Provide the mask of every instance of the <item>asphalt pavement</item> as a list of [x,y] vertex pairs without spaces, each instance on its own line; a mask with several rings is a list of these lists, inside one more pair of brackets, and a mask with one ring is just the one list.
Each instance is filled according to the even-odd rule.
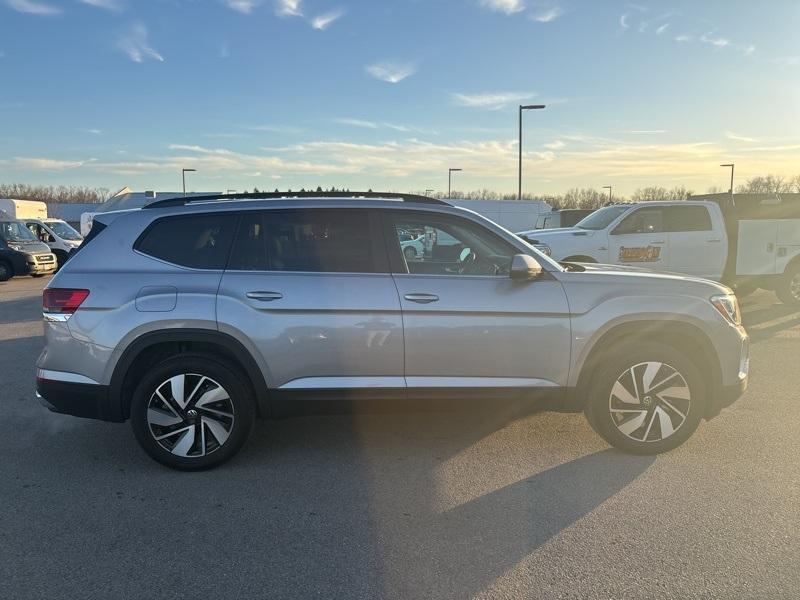
[[745,322],[752,336],[751,388],[741,400],[701,428],[682,448],[658,457],[633,457],[611,450],[588,426],[582,416],[541,412],[521,416],[504,410],[305,417],[258,423],[251,440],[235,460],[209,473],[179,473],[157,465],[139,449],[128,424],[109,424],[48,413],[33,397],[34,363],[43,345],[39,294],[46,281],[21,278],[0,284],[0,598],[338,598],[598,598],[800,598],[800,310],[784,307],[769,292],[758,292],[744,302]]

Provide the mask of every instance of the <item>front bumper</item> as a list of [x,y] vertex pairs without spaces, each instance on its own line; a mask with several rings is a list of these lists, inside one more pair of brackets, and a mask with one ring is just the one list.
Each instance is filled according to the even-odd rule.
[[57,262],[54,254],[39,254],[35,255],[29,255],[27,258],[26,263],[29,274],[45,274],[55,271],[57,267]]
[[41,404],[53,412],[86,418],[97,419],[107,421],[120,421],[112,417],[109,404],[109,386],[49,380],[37,376],[36,385],[36,395]]

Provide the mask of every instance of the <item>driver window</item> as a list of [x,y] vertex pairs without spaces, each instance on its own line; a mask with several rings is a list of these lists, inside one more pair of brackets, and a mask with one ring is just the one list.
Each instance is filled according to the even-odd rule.
[[613,231],[611,235],[630,234],[647,234],[663,232],[663,223],[662,208],[655,208],[638,209],[625,218]]
[[394,227],[401,252],[410,274],[501,276],[508,276],[512,257],[518,251],[489,232],[465,220],[428,215],[420,216],[397,215],[394,221]]

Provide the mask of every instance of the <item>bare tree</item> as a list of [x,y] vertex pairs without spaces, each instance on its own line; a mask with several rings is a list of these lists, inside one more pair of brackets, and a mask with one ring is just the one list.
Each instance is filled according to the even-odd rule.
[[771,175],[753,177],[745,182],[746,183],[737,187],[737,193],[784,193],[792,191],[795,184],[796,178],[787,181],[783,176]]
[[16,183],[11,184],[0,184],[0,197],[8,198],[34,200],[52,203],[101,203],[108,199],[110,191],[106,188],[93,188],[86,186],[38,186]]

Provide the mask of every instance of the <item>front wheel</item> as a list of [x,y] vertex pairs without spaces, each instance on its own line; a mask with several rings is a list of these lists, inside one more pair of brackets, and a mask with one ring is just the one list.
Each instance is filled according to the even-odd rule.
[[152,368],[135,389],[131,405],[131,421],[136,438],[144,450],[155,460],[167,466],[182,470],[199,470],[213,468],[228,460],[238,452],[248,437],[253,423],[255,412],[253,398],[247,386],[242,383],[243,377],[233,366],[204,355],[185,355],[167,359]]
[[416,250],[412,247],[411,246],[407,246],[403,251],[404,255],[407,260],[413,260],[416,258],[417,254]]
[[790,305],[800,305],[800,263],[796,263],[787,268],[775,287],[775,293],[779,300],[784,303]]
[[10,279],[13,275],[13,271],[8,263],[4,262],[5,261],[0,261],[0,282],[4,282]]
[[634,345],[616,352],[599,368],[592,381],[590,395],[585,410],[587,419],[598,434],[611,445],[626,452],[641,454],[656,454],[674,449],[684,443],[698,427],[704,412],[707,391],[699,370],[688,358],[670,346],[656,343]]

